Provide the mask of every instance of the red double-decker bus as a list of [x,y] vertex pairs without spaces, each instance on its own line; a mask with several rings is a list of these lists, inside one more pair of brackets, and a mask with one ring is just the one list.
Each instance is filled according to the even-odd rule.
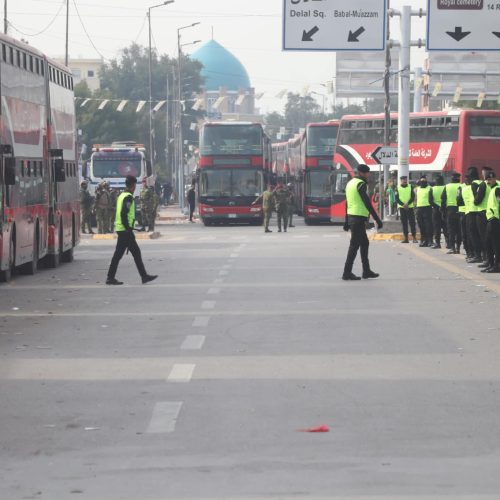
[[262,225],[263,219],[262,205],[251,205],[262,193],[267,182],[271,181],[271,150],[269,138],[265,134],[261,124],[242,122],[208,122],[201,127],[199,148],[200,154],[197,174],[199,214],[204,224],[209,225],[216,222],[247,222]]
[[41,262],[53,267],[61,261],[72,261],[73,249],[79,241],[79,219],[78,167],[76,163],[75,118],[72,75],[68,68],[48,59],[44,54],[30,46],[4,35],[0,35],[1,124],[0,143],[1,162],[0,181],[0,279],[7,282],[16,268],[28,274],[34,274]]
[[297,203],[297,212],[303,216],[307,225],[313,222],[330,222],[331,201],[331,178],[333,167],[333,155],[335,151],[339,122],[332,121],[325,123],[309,123],[304,132],[291,139],[286,143],[276,143],[273,147],[278,178],[284,182],[291,181],[294,186]]
[[[464,174],[469,166],[481,167],[486,166],[493,168],[500,176],[500,111],[480,110],[455,110],[444,112],[412,113],[410,119],[410,180],[415,181],[424,173],[431,182],[435,176],[442,175],[447,179],[454,172]],[[345,219],[345,187],[359,163],[376,165],[371,156],[376,147],[384,144],[384,115],[354,115],[343,117],[340,124],[339,136],[334,159],[335,169],[333,187],[333,196],[337,203],[332,206],[332,217],[339,222]],[[397,146],[398,115],[394,113],[391,117],[391,142],[393,147]],[[395,165],[391,170],[396,170]]]

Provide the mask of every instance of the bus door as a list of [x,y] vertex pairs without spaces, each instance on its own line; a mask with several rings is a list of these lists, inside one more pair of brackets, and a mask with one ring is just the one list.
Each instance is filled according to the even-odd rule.
[[342,222],[345,218],[346,195],[345,193],[347,184],[352,177],[351,173],[344,167],[342,165],[338,165],[336,170],[332,171],[331,176],[331,217],[332,222]]
[[0,222],[1,256],[2,268],[5,269],[10,257],[11,222],[9,220],[10,216],[8,212],[11,207],[12,197],[12,191],[16,181],[15,160],[12,155],[13,151],[11,145],[0,145]]

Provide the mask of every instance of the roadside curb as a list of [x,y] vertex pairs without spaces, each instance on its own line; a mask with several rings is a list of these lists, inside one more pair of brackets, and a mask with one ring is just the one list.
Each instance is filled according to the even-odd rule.
[[[404,238],[402,233],[374,233],[369,235],[369,240],[374,241],[403,241]],[[420,236],[418,233],[416,238],[420,240]]]

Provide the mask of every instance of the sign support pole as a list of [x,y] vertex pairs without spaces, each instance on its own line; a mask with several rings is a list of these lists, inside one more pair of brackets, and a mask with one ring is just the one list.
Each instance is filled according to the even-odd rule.
[[399,94],[398,133],[398,147],[399,169],[398,176],[409,176],[409,150],[410,128],[410,103],[411,99],[410,90],[410,78],[411,22],[411,6],[403,6],[401,13],[401,38],[400,61]]
[[[385,102],[385,118],[384,141],[385,146],[390,147],[391,143],[391,99],[390,90],[391,68],[392,60],[391,62],[390,31],[390,0],[387,0],[388,15],[387,16],[387,28],[386,55],[384,80]],[[379,212],[382,219],[385,220],[384,203],[384,194],[388,179],[389,167],[384,168],[384,181],[383,183],[379,168]]]

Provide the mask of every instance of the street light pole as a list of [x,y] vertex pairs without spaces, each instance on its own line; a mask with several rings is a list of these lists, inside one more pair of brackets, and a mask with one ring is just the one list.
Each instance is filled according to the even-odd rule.
[[68,67],[69,59],[69,0],[67,0],[66,3],[66,30],[65,51],[65,66]]
[[8,0],[4,0],[4,33],[7,34],[8,32],[8,21],[7,8]]
[[162,3],[149,7],[147,13],[148,22],[149,42],[149,110],[149,156],[150,160],[151,168],[153,168],[154,160],[154,152],[153,131],[153,127],[152,88],[152,43],[151,20],[151,10],[155,8],[161,7],[169,4],[174,3],[175,0],[167,0]]
[[177,105],[178,113],[177,117],[178,129],[177,145],[178,151],[177,155],[178,163],[178,184],[179,202],[181,210],[183,211],[185,206],[184,201],[184,155],[182,123],[182,59],[181,31],[198,25],[200,24],[200,22],[196,22],[189,25],[181,27],[177,29],[178,55],[178,59],[177,64],[178,68],[178,84],[177,93],[178,107]]

